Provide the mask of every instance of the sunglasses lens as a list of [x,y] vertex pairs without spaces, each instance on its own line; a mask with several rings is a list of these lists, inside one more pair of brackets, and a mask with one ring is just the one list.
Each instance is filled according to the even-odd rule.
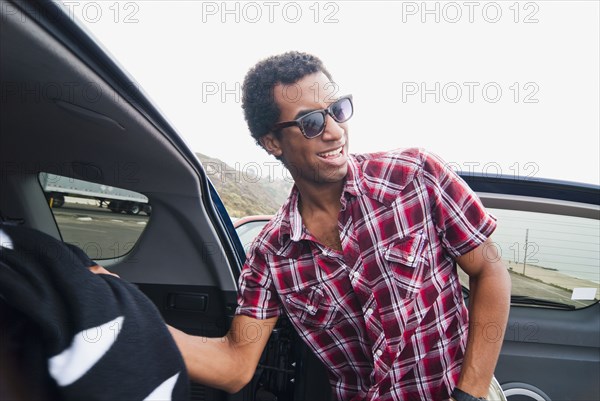
[[314,112],[302,118],[302,127],[305,135],[309,138],[313,138],[317,136],[322,132],[325,122],[324,113],[318,112]]
[[351,117],[353,113],[353,109],[351,100],[347,98],[343,98],[335,102],[331,107],[331,111],[335,120],[338,122],[342,123],[346,121]]

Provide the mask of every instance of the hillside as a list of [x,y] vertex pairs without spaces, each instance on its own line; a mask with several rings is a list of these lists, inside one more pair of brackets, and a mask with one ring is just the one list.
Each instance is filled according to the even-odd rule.
[[276,212],[288,196],[292,184],[283,179],[270,177],[265,174],[248,169],[243,171],[237,170],[218,159],[198,153],[196,153],[206,172],[208,177],[214,185],[231,217],[242,217],[257,214],[272,214]]

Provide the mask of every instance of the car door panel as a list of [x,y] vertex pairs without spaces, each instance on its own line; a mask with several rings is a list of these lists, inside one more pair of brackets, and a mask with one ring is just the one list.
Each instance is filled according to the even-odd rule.
[[600,400],[600,385],[598,381],[600,376],[600,338],[598,334],[600,327],[600,305],[596,304],[587,308],[576,310],[564,310],[524,307],[512,307],[500,357],[496,369],[496,376],[506,389],[511,389],[508,400],[532,400],[533,395],[528,392],[532,391],[543,397],[545,395],[552,400]]
[[[597,290],[600,281],[599,246],[600,225],[599,190],[597,186],[533,179],[517,180],[506,177],[490,177],[469,174],[462,177],[478,192],[485,206],[508,218],[499,221],[499,232],[502,224],[510,226],[508,230],[492,235],[497,237],[499,249],[504,252],[513,283],[513,299],[503,345],[495,374],[506,393],[508,401],[600,400],[600,307]],[[527,240],[534,242],[533,262],[529,262],[528,269],[537,269],[537,276],[526,275],[524,255],[516,256],[518,252],[527,252]],[[596,292],[595,299],[577,300],[574,286],[587,287],[586,291]],[[495,340],[496,331],[490,330],[490,340]],[[567,274],[557,268],[572,268]]]

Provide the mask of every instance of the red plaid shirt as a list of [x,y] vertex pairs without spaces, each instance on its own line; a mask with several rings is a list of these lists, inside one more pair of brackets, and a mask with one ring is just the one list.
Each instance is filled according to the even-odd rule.
[[343,252],[339,252],[321,245],[303,225],[297,206],[299,194],[295,187],[288,200],[253,243],[241,277],[237,313],[260,319],[275,317],[285,312],[303,339],[328,369],[334,397],[340,400],[447,400],[459,377],[468,331],[468,319],[454,259],[480,245],[495,229],[496,223],[464,181],[435,156],[420,149],[408,149],[401,152],[353,155],[349,158],[348,173],[342,196],[338,225]]

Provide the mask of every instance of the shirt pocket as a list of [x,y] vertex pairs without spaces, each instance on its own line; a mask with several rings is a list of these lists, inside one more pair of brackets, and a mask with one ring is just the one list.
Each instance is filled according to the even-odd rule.
[[326,295],[324,289],[318,285],[302,291],[292,293],[286,296],[285,300],[286,308],[292,319],[305,326],[323,330],[328,329],[339,323],[342,317],[338,307],[332,299]]
[[383,250],[383,256],[388,265],[388,270],[396,285],[402,298],[412,298],[418,294],[423,283],[423,279],[424,271],[427,267],[429,263],[426,252],[428,241],[427,237],[422,233],[416,233],[397,240]]

